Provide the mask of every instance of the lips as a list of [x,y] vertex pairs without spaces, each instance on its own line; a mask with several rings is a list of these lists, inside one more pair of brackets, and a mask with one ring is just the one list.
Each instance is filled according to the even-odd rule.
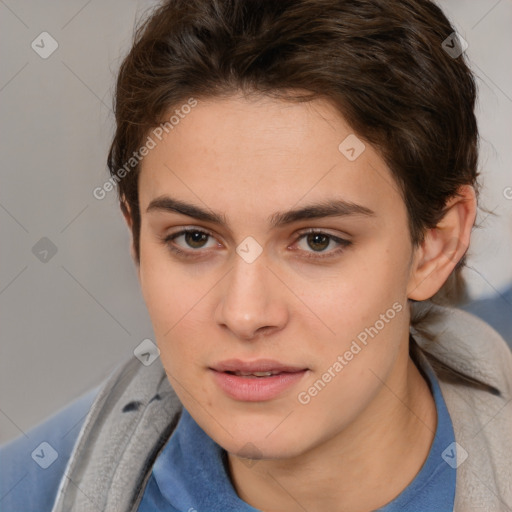
[[219,363],[210,368],[214,381],[223,392],[231,398],[240,401],[253,402],[270,400],[277,397],[296,384],[307,374],[308,368],[301,367],[284,364],[274,360],[264,359],[253,361],[245,361],[237,359],[231,359]]
[[282,373],[284,372],[273,370],[269,371],[256,371],[252,372],[234,371],[235,372],[227,371],[226,373],[232,374],[237,376],[248,377],[255,377],[259,378],[263,377],[267,377],[278,374]]
[[229,360],[223,361],[211,367],[211,369],[220,372],[226,372],[236,374],[244,374],[248,375],[262,373],[266,373],[270,372],[271,374],[286,373],[294,373],[305,370],[308,368],[286,365],[275,360],[265,359],[261,359],[254,361],[245,361],[238,359],[231,359]]

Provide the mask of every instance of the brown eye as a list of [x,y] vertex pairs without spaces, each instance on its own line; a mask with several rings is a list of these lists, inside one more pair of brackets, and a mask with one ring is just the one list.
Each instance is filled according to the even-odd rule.
[[329,245],[330,237],[324,234],[320,233],[312,233],[307,235],[307,242],[309,246],[315,251],[322,251],[326,249]]
[[202,248],[207,241],[209,237],[209,235],[203,232],[199,231],[187,231],[184,235],[184,239],[187,244],[192,248]]
[[163,238],[162,241],[166,247],[181,258],[195,258],[205,256],[208,251],[201,249],[208,249],[213,248],[219,245],[212,234],[199,229],[189,228],[169,235]]
[[[306,258],[311,258],[319,260],[323,258],[327,258],[337,256],[353,243],[352,242],[324,232],[316,230],[310,230],[301,234],[296,242],[299,248]],[[327,249],[331,247],[331,251]]]

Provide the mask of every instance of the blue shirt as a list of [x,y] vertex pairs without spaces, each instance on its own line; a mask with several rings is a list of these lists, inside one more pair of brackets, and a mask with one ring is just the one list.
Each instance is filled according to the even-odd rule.
[[[239,498],[232,485],[228,475],[226,452],[201,429],[187,411],[184,409],[177,428],[156,460],[138,512],[253,512],[258,511]],[[438,421],[434,438],[428,457],[420,471],[408,487],[401,492],[394,500],[377,511],[381,512],[413,511],[418,512],[452,512],[454,504],[456,477],[455,460],[454,433],[452,423],[436,377],[430,368],[425,369],[437,409]]]

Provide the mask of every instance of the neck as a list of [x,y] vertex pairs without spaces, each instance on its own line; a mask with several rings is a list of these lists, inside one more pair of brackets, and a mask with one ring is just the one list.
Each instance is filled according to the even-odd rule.
[[267,459],[258,461],[251,467],[232,454],[228,454],[229,468],[233,484],[240,498],[259,510],[277,512],[302,512],[306,510],[320,510],[364,512],[378,508],[391,501],[412,482],[426,460],[434,438],[437,422],[435,403],[427,383],[407,354],[407,360],[401,375],[393,375],[385,382],[372,402],[356,421],[327,441],[292,459],[281,460]]

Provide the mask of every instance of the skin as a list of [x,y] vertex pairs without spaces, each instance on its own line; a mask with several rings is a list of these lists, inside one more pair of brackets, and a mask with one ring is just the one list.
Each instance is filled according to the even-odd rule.
[[[441,287],[466,249],[475,213],[475,197],[472,187],[461,187],[461,195],[449,203],[448,212],[438,227],[425,233],[424,243],[414,248],[408,235],[406,207],[389,169],[370,143],[355,161],[349,161],[337,147],[353,131],[331,105],[323,100],[300,104],[263,97],[234,96],[224,99],[203,100],[144,158],[138,184],[141,219],[139,278],[167,376],[185,407],[208,435],[228,451],[230,477],[239,496],[254,507],[266,511],[366,511],[380,507],[395,498],[415,477],[428,455],[437,424],[435,405],[428,385],[408,355],[409,310],[407,299],[427,299]],[[260,403],[230,399],[216,384],[209,367],[231,357],[249,361],[267,357],[308,370],[300,382],[277,397]],[[307,405],[300,404],[296,396],[318,380],[366,327],[372,326],[396,302],[404,307]],[[329,199],[340,199],[372,209],[373,215],[357,214],[301,220],[281,227],[270,227],[269,216]],[[165,195],[225,216],[225,226],[159,208],[147,209],[152,201]],[[262,247],[262,253],[250,264],[237,254],[236,247],[249,235]],[[190,226],[212,235],[198,242],[183,235],[170,242],[164,238]],[[332,239],[299,237],[308,227],[351,242],[343,247]],[[171,252],[170,245],[197,256],[188,259]]]

